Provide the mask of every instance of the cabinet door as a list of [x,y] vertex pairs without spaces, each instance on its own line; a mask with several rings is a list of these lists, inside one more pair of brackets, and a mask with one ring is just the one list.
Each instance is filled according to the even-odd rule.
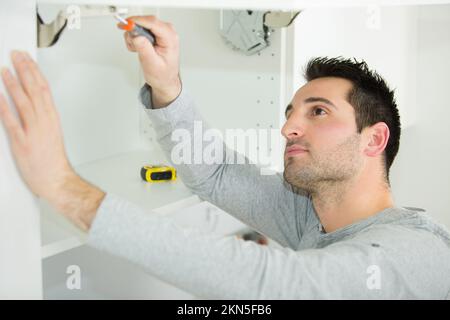
[[[13,299],[42,299],[42,288],[40,242],[39,212],[36,200],[23,182],[18,172],[11,154],[7,137],[2,125],[0,125],[0,298]],[[0,65],[11,67],[10,58],[10,53],[12,49],[25,50],[35,57],[36,49],[36,7],[35,0],[1,0],[0,5],[0,60]],[[5,95],[5,90],[1,82],[0,91]]]

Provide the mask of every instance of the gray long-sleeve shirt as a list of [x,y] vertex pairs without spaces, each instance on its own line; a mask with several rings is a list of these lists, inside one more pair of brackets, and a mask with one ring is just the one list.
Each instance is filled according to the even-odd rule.
[[[261,175],[258,166],[247,164],[211,164],[175,165],[182,180],[193,192],[281,244],[284,248],[280,249],[243,241],[231,236],[225,237],[206,233],[201,230],[182,229],[169,218],[154,214],[112,194],[108,193],[99,208],[90,230],[88,243],[97,248],[125,258],[143,267],[147,272],[203,298],[230,299],[345,299],[349,298],[364,299],[450,299],[450,234],[445,227],[435,222],[425,213],[398,207],[388,208],[368,218],[330,233],[324,233],[309,197],[294,192],[281,175]],[[147,86],[141,90],[141,99],[155,128],[158,140],[169,159],[172,148],[177,142],[171,140],[171,134],[176,129],[186,129],[193,135],[194,121],[202,119],[185,89],[174,102],[162,109],[151,109],[151,93]],[[224,159],[235,152],[225,148]],[[203,130],[209,128],[203,121]]]

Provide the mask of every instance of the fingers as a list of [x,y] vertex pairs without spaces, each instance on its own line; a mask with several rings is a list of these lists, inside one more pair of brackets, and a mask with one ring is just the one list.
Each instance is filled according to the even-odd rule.
[[177,49],[178,47],[178,37],[172,24],[164,22],[153,16],[133,16],[128,18],[135,22],[137,24],[152,31],[155,37],[155,44],[153,45],[144,37],[140,36],[134,37],[129,34],[129,32],[125,32],[124,37],[127,48],[129,51],[138,53],[141,64],[144,65],[158,61],[158,56],[159,50],[172,48]]
[[143,62],[148,61],[148,59],[152,59],[152,61],[155,61],[156,52],[152,44],[148,40],[141,36],[135,37],[131,36],[129,32],[124,32],[124,39],[128,50],[132,52],[137,52],[139,56],[140,61]]
[[55,112],[53,105],[53,101],[49,85],[47,81],[40,70],[36,62],[30,57],[28,53],[25,53],[27,60],[27,66],[30,72],[33,74],[36,81],[37,90],[38,90],[42,98],[43,103],[41,107],[37,106],[36,112],[38,113],[42,111],[46,113],[51,113]]
[[23,142],[25,135],[22,127],[18,119],[14,116],[9,107],[5,97],[0,92],[0,118],[5,128],[8,135],[11,140],[19,142]]
[[23,125],[26,130],[31,122],[35,117],[34,109],[30,100],[17,79],[13,76],[9,70],[5,68],[2,71],[2,78],[6,89],[15,105]]
[[35,76],[30,63],[31,59],[25,52],[13,51],[11,55],[11,59],[17,75],[22,85],[22,87],[28,96],[34,107],[34,113],[38,110],[44,105],[43,101],[43,97],[40,91],[37,78]]
[[143,65],[150,62],[154,62],[157,61],[157,54],[155,51],[155,49],[148,39],[142,36],[138,36],[136,37],[132,37],[131,41],[132,41],[133,46],[138,54],[140,62]]
[[[14,51],[11,56],[12,60],[18,79],[7,69],[3,69],[1,75],[6,89],[15,105],[24,130],[27,131],[34,122],[37,116],[42,116],[43,119],[48,116],[52,117],[56,114],[56,110],[54,109],[50,90],[46,80],[40,71],[36,63],[27,53],[23,52]],[[8,117],[8,113],[4,114]]]
[[135,37],[131,36],[129,32],[125,32],[124,35],[125,42],[128,50],[132,52],[139,52],[137,53],[144,51],[149,50],[153,53],[154,49],[152,45],[148,46],[146,42],[149,42],[142,37],[139,37],[141,36]]
[[126,32],[122,35],[124,35],[124,39],[128,50],[132,52],[136,52],[136,50],[133,43],[132,44],[132,39],[131,35],[127,32]]
[[133,20],[137,24],[145,28],[150,30],[155,35],[156,45],[163,47],[172,47],[177,45],[178,37],[172,24],[160,20],[155,16],[132,16],[127,19]]

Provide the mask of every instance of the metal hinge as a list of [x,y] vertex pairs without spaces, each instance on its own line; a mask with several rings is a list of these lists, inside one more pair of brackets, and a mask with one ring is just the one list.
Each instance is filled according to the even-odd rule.
[[59,12],[55,20],[50,23],[46,24],[41,17],[37,11],[37,44],[38,48],[50,47],[55,44],[58,40],[61,34],[67,25],[67,18],[64,12]]
[[300,12],[267,12],[247,10],[222,10],[220,17],[220,33],[225,43],[235,50],[240,51],[247,55],[252,55],[262,50],[270,45],[269,38],[271,34],[271,28],[281,28],[289,26],[293,22]]
[[292,24],[292,23],[296,18],[301,11],[283,12],[275,11],[277,12],[268,11],[264,16],[264,24],[269,27],[280,28],[287,27]]
[[70,29],[72,25],[77,23],[81,17],[97,17],[118,14],[129,14],[129,8],[122,8],[114,6],[102,6],[82,5],[78,6],[72,5],[59,12],[54,20],[49,23],[45,23],[37,10],[37,40],[38,48],[50,47],[56,43],[64,30],[68,27]]

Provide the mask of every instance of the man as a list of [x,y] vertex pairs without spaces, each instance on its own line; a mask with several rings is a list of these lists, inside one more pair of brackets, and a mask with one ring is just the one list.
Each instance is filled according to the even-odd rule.
[[[392,91],[378,75],[368,70],[365,64],[342,59],[315,59],[309,63],[306,74],[308,82],[298,90],[286,111],[287,120],[281,132],[287,139],[284,178],[279,175],[262,176],[257,167],[249,164],[179,165],[177,169],[185,184],[201,197],[213,203],[283,245],[283,249],[262,246],[230,237],[220,237],[199,232],[184,232],[171,221],[146,213],[140,208],[112,194],[107,194],[80,178],[71,167],[65,154],[60,125],[47,83],[35,63],[25,54],[15,52],[12,60],[20,80],[15,79],[7,69],[2,71],[3,81],[17,108],[19,120],[13,115],[4,97],[0,96],[0,116],[9,136],[12,150],[22,175],[32,192],[48,201],[59,211],[81,228],[89,231],[89,245],[126,258],[140,265],[149,272],[198,296],[210,298],[283,298],[292,299],[315,298],[419,298],[448,299],[450,290],[450,235],[445,228],[435,223],[425,214],[395,206],[389,186],[389,169],[398,150],[400,133],[399,117]],[[128,50],[137,52],[144,72],[146,83],[141,92],[141,99],[155,127],[159,142],[168,155],[174,145],[170,134],[177,129],[186,129],[193,133],[194,120],[201,120],[179,79],[179,52],[177,35],[171,25],[151,17],[133,17],[136,23],[152,30],[156,37],[155,48],[143,37],[132,38],[125,34]]]

